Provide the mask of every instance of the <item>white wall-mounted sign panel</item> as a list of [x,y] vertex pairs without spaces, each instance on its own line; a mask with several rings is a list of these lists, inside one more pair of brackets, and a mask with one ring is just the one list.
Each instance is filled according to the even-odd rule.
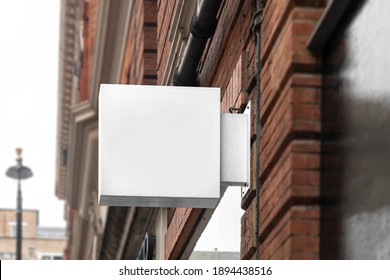
[[127,85],[110,85],[104,84],[100,86],[99,103],[99,204],[116,206],[175,207],[188,207],[211,208],[216,206],[220,197],[220,90],[216,88],[205,88]]

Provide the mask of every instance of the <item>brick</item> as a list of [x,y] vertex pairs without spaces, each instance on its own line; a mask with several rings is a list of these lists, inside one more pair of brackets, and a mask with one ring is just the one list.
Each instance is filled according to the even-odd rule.
[[307,255],[310,255],[310,259],[319,259],[319,230],[320,226],[318,218],[319,212],[319,207],[315,207],[293,206],[287,211],[276,225],[268,236],[263,242],[260,249],[260,259],[290,259],[295,254]]
[[181,251],[185,245],[187,240],[190,236],[197,221],[201,213],[202,209],[178,208],[175,212],[169,225],[165,236],[165,240],[164,253],[165,259],[177,259]]

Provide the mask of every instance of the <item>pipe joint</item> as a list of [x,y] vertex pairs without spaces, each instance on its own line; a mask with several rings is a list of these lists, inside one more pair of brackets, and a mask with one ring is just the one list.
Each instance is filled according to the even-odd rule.
[[263,8],[259,9],[254,13],[252,20],[253,18],[253,23],[252,32],[256,34],[256,33],[260,32],[261,23],[263,11]]
[[[200,82],[196,74],[194,75],[184,75],[180,73],[179,68],[176,68],[173,78],[173,84],[176,86],[190,86],[199,87],[200,83]],[[184,82],[183,78],[187,78]]]
[[191,19],[190,26],[190,31],[192,35],[198,38],[203,39],[207,39],[213,36],[217,26],[217,20],[216,18],[210,19],[210,20],[207,24],[199,22],[197,14],[194,14]]

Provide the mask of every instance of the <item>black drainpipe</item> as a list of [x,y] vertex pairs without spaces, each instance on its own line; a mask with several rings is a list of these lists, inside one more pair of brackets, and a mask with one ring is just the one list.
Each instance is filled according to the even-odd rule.
[[[180,65],[176,69],[173,79],[173,86],[199,86],[198,73],[198,69],[199,63],[207,42],[207,40],[213,36],[218,22],[216,17],[220,7],[222,0],[202,0],[196,12],[192,17],[190,25],[190,34],[186,48]],[[205,209],[203,209],[197,222],[193,228],[196,229],[205,213]],[[189,238],[179,254],[179,259],[181,259],[183,253],[188,244],[188,243],[191,238]]]
[[259,227],[260,229],[260,195],[261,187],[260,174],[261,176],[260,167],[260,146],[262,123],[261,125],[260,114],[261,110],[260,106],[261,88],[260,90],[261,80],[262,65],[261,56],[261,24],[263,9],[263,0],[256,0],[256,11],[253,17],[253,32],[256,40],[255,44],[256,48],[256,60],[257,68],[256,79],[257,83],[256,88],[257,88],[256,113],[257,117],[256,134],[256,168],[257,172],[256,177],[256,220],[255,224],[256,252],[256,259],[259,259],[260,254],[259,250],[261,245],[260,234]]
[[173,86],[199,86],[198,75],[198,66],[208,39],[213,36],[217,25],[217,20],[216,16],[220,7],[222,0],[202,0],[198,9],[191,19],[190,30],[190,34],[184,55],[180,65],[176,70],[173,79]]

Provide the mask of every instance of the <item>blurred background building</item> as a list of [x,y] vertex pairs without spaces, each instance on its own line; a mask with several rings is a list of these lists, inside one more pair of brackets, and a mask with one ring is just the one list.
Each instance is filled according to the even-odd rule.
[[[39,214],[38,210],[23,210],[23,216],[22,231],[23,235],[22,246],[22,260],[59,260],[63,259],[63,255],[66,242],[65,229],[58,227],[43,227],[39,226]],[[15,251],[16,245],[16,213],[14,209],[0,209],[0,259],[4,260],[15,259],[16,255]]]
[[390,165],[390,83],[389,22],[387,14],[390,2],[385,0],[356,1],[308,0],[304,1],[280,0],[197,0],[125,0],[61,0],[61,26],[56,195],[66,203],[66,258],[71,259],[188,259],[214,211],[202,209],[165,209],[114,207],[99,207],[97,203],[97,150],[98,140],[97,100],[100,83],[197,86],[221,87],[221,112],[241,113],[251,100],[251,134],[251,188],[245,191],[240,207],[245,211],[241,220],[240,259],[365,259],[390,258],[390,179],[388,169]]

